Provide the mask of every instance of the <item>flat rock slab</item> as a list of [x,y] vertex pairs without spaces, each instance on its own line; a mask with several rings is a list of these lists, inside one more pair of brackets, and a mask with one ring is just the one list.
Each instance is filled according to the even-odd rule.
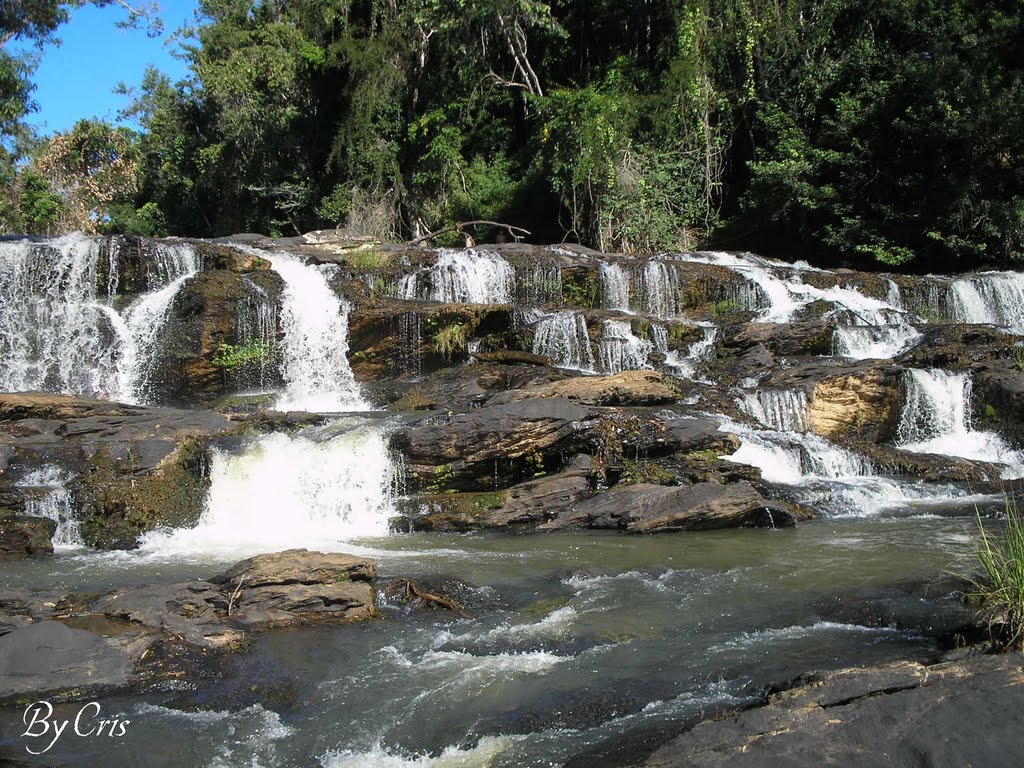
[[633,370],[607,376],[590,376],[574,378],[520,390],[513,390],[493,398],[492,403],[517,401],[529,398],[563,398],[589,405],[604,406],[653,406],[673,403],[679,399],[678,393],[669,386],[666,377],[659,372],[648,370]]
[[647,768],[811,768],[826,765],[847,768],[876,768],[880,766],[927,766],[947,768],[1020,765],[1021,735],[1024,731],[1024,655],[1007,653],[928,667],[908,661],[877,668],[846,670],[828,674],[802,687],[774,696],[768,705],[743,712],[726,719],[702,723],[653,754],[643,766]]
[[0,700],[28,693],[38,693],[75,688],[111,687],[127,685],[133,668],[132,661],[125,649],[114,642],[94,633],[68,627],[57,621],[42,621],[8,633],[0,637]]

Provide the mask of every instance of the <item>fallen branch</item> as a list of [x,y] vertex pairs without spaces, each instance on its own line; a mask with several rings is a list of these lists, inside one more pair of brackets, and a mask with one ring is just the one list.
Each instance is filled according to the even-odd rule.
[[233,606],[240,593],[244,580],[247,574],[242,574],[234,591],[229,600],[227,611],[227,616],[230,617],[232,613]]
[[411,579],[405,578],[398,580],[388,587],[386,593],[389,597],[394,595],[404,587],[404,596],[406,600],[415,598],[428,603],[433,603],[453,612],[461,618],[471,619],[472,617],[457,604],[450,600],[421,590]]
[[507,230],[510,236],[517,242],[521,240],[523,236],[528,236],[533,233],[523,228],[504,223],[486,220],[473,220],[471,221],[459,222],[415,239],[407,242],[410,245],[416,245],[435,238],[443,234],[457,231],[466,236],[465,227],[474,226],[492,226]]

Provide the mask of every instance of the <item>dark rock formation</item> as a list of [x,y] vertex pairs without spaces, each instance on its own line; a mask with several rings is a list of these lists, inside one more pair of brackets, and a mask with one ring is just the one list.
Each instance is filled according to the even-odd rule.
[[[743,768],[756,766],[791,768],[828,765],[870,768],[881,765],[1006,766],[1019,764],[1019,735],[1024,722],[1024,665],[1019,654],[980,657],[931,666],[905,662],[877,668],[845,670],[800,680],[799,686],[772,697],[768,705],[717,720],[704,722],[657,751],[643,765],[647,768]],[[983,737],[971,723],[974,717],[984,718]]]

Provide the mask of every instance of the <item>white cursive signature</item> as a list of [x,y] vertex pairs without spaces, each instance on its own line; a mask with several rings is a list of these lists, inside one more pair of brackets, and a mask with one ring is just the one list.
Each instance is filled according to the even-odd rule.
[[[58,720],[53,718],[54,706],[47,701],[39,701],[27,706],[22,719],[27,729],[21,736],[34,739],[49,738],[49,744],[43,749],[37,751],[26,745],[26,750],[29,754],[40,755],[50,750],[67,730],[68,726],[72,725],[72,735],[83,738],[93,738],[100,737],[115,738],[124,737],[131,720],[114,718],[110,719],[100,719],[102,708],[98,702],[91,702],[82,706],[73,720]],[[32,746],[38,746],[44,742],[33,742]]]

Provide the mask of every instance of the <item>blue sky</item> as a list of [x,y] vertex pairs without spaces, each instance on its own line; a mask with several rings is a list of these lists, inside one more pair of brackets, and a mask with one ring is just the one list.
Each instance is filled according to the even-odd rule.
[[118,111],[127,105],[129,99],[112,93],[118,82],[138,85],[147,66],[151,64],[177,80],[186,74],[185,63],[171,55],[172,47],[165,44],[171,34],[185,23],[192,24],[197,0],[160,0],[161,16],[165,25],[164,36],[150,39],[143,30],[124,30],[116,27],[114,22],[124,18],[123,12],[113,6],[101,9],[89,6],[73,11],[70,22],[57,30],[62,45],[43,48],[39,66],[33,79],[38,89],[32,95],[40,110],[29,117],[29,122],[44,134],[68,130],[78,119],[94,117],[116,120]]

